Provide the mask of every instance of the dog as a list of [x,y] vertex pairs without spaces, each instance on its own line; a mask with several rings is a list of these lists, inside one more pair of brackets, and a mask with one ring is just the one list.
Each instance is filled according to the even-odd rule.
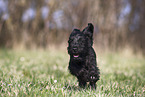
[[79,84],[80,87],[85,88],[88,82],[90,83],[90,87],[94,89],[96,89],[96,82],[99,80],[100,76],[100,72],[98,66],[97,68],[96,54],[92,46],[93,46],[93,33],[94,27],[92,23],[88,23],[88,26],[82,31],[81,31],[78,29],[74,29],[70,35],[68,42],[68,46],[67,48],[69,56],[70,54],[70,59],[68,68],[71,74],[77,77]]

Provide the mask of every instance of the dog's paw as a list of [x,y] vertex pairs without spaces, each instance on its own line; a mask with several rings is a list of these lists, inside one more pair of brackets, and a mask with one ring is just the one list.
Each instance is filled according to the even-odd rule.
[[95,81],[99,80],[99,76],[98,73],[92,71],[92,73],[91,71],[89,77],[90,81]]

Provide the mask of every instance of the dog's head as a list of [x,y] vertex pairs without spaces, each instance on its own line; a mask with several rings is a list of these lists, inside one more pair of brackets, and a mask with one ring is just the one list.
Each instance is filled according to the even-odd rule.
[[68,41],[68,53],[69,53],[71,58],[77,60],[82,60],[84,56],[85,58],[87,51],[88,48],[87,39],[83,33],[79,30],[78,29],[74,29],[71,34]]
[[68,42],[68,52],[70,55],[70,57],[76,60],[80,60],[82,59],[87,55],[89,47],[92,47],[93,41],[93,34],[94,26],[90,23],[88,23],[88,25],[83,31],[77,30],[79,29],[74,29],[70,35]]

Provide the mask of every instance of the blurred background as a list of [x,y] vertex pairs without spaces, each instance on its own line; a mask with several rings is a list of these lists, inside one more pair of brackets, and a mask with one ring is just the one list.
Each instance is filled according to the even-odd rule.
[[95,28],[94,35],[95,46],[100,49],[107,50],[105,49],[112,50],[121,50],[125,48],[130,48],[135,53],[140,52],[145,55],[145,0],[0,0],[0,48],[27,48],[25,49],[41,48],[47,49],[52,45],[61,46],[61,44],[65,44],[67,47],[67,41],[69,36],[71,32],[74,28],[78,28],[82,30],[86,27],[89,22],[93,23]]

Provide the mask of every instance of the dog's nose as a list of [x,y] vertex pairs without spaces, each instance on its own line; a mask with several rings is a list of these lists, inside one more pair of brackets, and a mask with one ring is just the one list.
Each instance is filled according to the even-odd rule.
[[77,48],[73,48],[73,51],[76,52],[77,50]]

